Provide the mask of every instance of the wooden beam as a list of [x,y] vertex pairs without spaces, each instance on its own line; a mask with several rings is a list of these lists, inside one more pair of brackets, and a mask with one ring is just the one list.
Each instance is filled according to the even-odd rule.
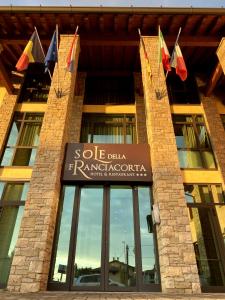
[[210,96],[214,89],[219,79],[223,73],[223,71],[220,63],[218,62],[211,76],[207,85],[205,94],[208,98]]
[[[81,45],[86,46],[138,46],[139,42],[138,33],[129,35],[109,34],[98,33],[96,34],[87,34],[80,32],[80,41]],[[218,47],[221,38],[217,37],[193,36],[181,36],[179,40],[179,45],[185,47]],[[17,39],[12,39],[0,39],[0,43],[4,45],[15,45],[19,44],[24,46],[28,43],[28,38],[24,39],[25,38]],[[176,36],[169,35],[164,37],[168,46],[173,46],[176,39]],[[43,39],[40,37],[43,45],[49,45],[51,39]],[[102,16],[102,23],[104,18]],[[103,27],[103,22],[102,25]]]
[[0,81],[1,81],[3,85],[6,89],[9,94],[12,94],[13,92],[13,86],[11,82],[7,72],[2,62],[1,57],[0,60]]

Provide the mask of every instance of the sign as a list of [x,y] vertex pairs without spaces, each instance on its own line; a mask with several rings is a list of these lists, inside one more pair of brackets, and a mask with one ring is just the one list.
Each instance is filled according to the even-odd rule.
[[72,144],[67,144],[67,150],[66,148],[64,171],[63,169],[62,180],[67,181],[118,181],[147,182],[152,181],[152,175],[150,163],[150,153],[148,144],[87,144],[76,143]]

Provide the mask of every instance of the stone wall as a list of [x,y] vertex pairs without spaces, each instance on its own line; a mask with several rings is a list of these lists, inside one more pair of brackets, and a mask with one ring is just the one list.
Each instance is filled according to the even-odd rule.
[[[150,145],[153,176],[153,192],[154,202],[158,204],[160,210],[161,224],[157,226],[157,234],[162,291],[169,293],[196,293],[200,292],[199,278],[196,263],[192,240],[187,208],[184,195],[183,183],[179,163],[168,97],[166,87],[165,77],[161,65],[159,69],[158,56],[158,37],[144,37],[144,41],[147,49],[147,53],[152,53],[149,55],[152,77],[148,71],[147,64],[142,47],[140,50],[142,71],[142,75],[144,90],[147,121],[147,126],[148,142]],[[160,92],[159,95],[161,99],[157,99],[156,92]]]
[[[33,292],[42,290],[46,290],[47,286],[53,240],[60,190],[60,178],[65,146],[69,139],[68,120],[74,98],[74,94],[76,75],[76,71],[73,73],[65,73],[65,66],[66,60],[72,40],[72,36],[63,35],[60,40],[59,55],[59,68],[55,67],[47,104],[47,109],[44,118],[40,136],[40,141],[35,163],[33,169],[28,196],[25,207],[24,216],[22,221],[18,240],[16,245],[14,258],[12,264],[8,285],[9,291],[28,292]],[[75,59],[77,68],[79,52],[79,36],[76,41]],[[55,91],[58,87],[58,81],[63,92],[63,96],[59,98],[56,97]]]
[[[216,159],[218,169],[220,170],[223,181],[224,184],[225,182],[225,153],[224,149],[225,133],[221,118],[216,106],[217,96],[213,95],[206,97],[201,93],[201,102],[204,109],[206,125],[209,132],[211,144],[212,144],[213,151]],[[225,189],[225,184],[224,187]]]
[[142,82],[141,73],[134,73],[134,91],[135,95],[136,115],[136,121],[137,143],[141,144],[142,143],[147,143],[147,138],[146,119],[145,107],[144,103],[143,86]]
[[14,93],[10,95],[5,90],[4,92],[2,87],[1,90],[1,95],[4,99],[0,99],[0,157],[2,153],[3,152],[9,129],[10,129],[11,121],[12,120],[18,95],[21,85],[21,79],[17,79],[13,85],[14,89]]
[[73,101],[70,119],[69,128],[69,142],[72,143],[79,143],[80,141],[80,134],[81,128],[82,114],[84,97],[86,73],[80,71],[77,75],[75,90],[75,93]]

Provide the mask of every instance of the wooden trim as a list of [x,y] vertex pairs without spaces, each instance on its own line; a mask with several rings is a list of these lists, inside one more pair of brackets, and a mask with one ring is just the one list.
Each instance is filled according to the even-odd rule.
[[46,112],[47,108],[47,103],[23,103],[19,104],[16,104],[15,111],[24,112],[36,112],[34,113],[41,112]]
[[213,170],[213,171],[203,169],[205,170],[181,170],[183,181],[183,183],[191,184],[193,183],[197,184],[201,183],[210,184],[210,183],[217,184],[217,183],[222,184],[222,178],[220,172],[217,170]]
[[32,174],[32,167],[0,167],[0,181],[16,181],[20,180],[21,181],[30,181]]
[[176,114],[204,114],[204,110],[202,106],[200,105],[170,105],[171,113]]
[[125,114],[135,114],[136,112],[136,106],[134,105],[83,105],[83,113],[99,113],[110,114],[114,113]]

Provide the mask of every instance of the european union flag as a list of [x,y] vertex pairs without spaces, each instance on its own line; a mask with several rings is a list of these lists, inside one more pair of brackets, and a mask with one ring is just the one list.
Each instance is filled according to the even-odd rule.
[[57,37],[56,30],[55,30],[49,47],[48,50],[47,55],[46,55],[44,63],[45,63],[45,71],[46,73],[49,68],[49,65],[51,61],[56,62],[58,61],[58,56],[57,41]]

